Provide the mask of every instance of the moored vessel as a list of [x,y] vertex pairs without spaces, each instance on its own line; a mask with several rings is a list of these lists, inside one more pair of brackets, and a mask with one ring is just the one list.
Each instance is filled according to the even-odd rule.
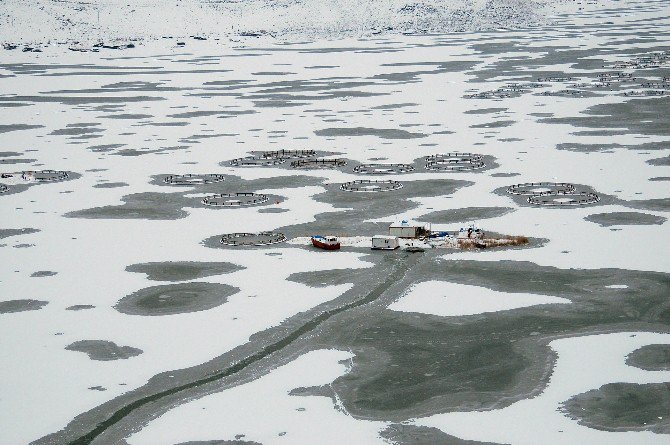
[[311,237],[311,239],[313,246],[321,249],[328,250],[336,250],[340,249],[340,243],[337,237],[333,236],[326,236],[316,235]]

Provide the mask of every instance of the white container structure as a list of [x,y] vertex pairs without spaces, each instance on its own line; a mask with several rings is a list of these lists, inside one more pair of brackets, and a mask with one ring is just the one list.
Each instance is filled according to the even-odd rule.
[[394,237],[405,238],[418,238],[421,236],[425,236],[429,235],[430,231],[425,224],[406,220],[394,223],[389,226],[389,235]]
[[392,250],[396,249],[400,246],[398,237],[393,236],[381,235],[376,235],[372,237],[372,249],[377,250]]

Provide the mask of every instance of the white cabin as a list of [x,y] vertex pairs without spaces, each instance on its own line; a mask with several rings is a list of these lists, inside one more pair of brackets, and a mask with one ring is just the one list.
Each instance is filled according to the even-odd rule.
[[406,220],[394,223],[389,226],[389,235],[394,237],[405,238],[416,238],[427,235],[429,232],[425,224]]
[[372,237],[372,249],[379,250],[393,250],[398,248],[400,246],[398,237],[392,236],[380,235],[376,235]]

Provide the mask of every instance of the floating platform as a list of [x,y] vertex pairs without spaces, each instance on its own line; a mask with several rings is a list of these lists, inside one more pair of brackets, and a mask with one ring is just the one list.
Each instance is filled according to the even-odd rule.
[[221,182],[225,180],[225,176],[220,174],[183,174],[181,175],[169,175],[163,178],[163,180],[166,184],[182,186],[200,185]]
[[353,168],[354,173],[367,174],[381,175],[390,174],[395,174],[406,173],[414,171],[415,169],[412,165],[408,164],[362,164]]
[[285,162],[284,158],[263,157],[250,156],[234,159],[229,161],[229,165],[237,167],[249,167],[270,166],[274,166],[282,164]]
[[216,207],[237,207],[257,205],[267,202],[269,199],[267,195],[261,194],[242,192],[232,193],[219,194],[208,196],[201,200],[204,205]]
[[65,171],[45,170],[39,171],[23,171],[21,174],[21,178],[27,181],[48,182],[52,182],[61,181],[65,180],[69,178],[69,174]]
[[559,182],[535,182],[531,183],[522,183],[513,185],[507,188],[507,192],[514,195],[529,196],[536,195],[562,193],[571,193],[575,192],[576,188],[574,184]]
[[425,168],[429,170],[446,171],[466,171],[480,169],[485,166],[482,155],[473,153],[467,153],[451,152],[453,153],[438,154],[425,157]]
[[316,152],[313,150],[282,150],[275,151],[269,151],[261,152],[260,156],[263,158],[272,159],[299,159],[308,158],[316,156]]
[[513,185],[507,188],[509,194],[520,196],[527,196],[526,201],[530,204],[536,206],[573,206],[593,204],[599,202],[600,198],[596,193],[577,191],[575,185],[570,183],[554,182],[537,182],[535,183],[525,183]]
[[355,180],[353,181],[347,182],[340,185],[340,190],[351,192],[384,192],[402,189],[403,184],[394,180]]
[[286,241],[286,238],[284,234],[275,232],[243,233],[232,233],[223,235],[220,240],[220,243],[224,245],[240,247],[245,246],[263,246],[281,243]]
[[601,200],[597,194],[588,192],[575,192],[571,193],[559,192],[554,194],[543,194],[530,196],[527,200],[529,204],[540,206],[573,206],[593,204]]
[[348,162],[344,159],[299,159],[301,160],[292,161],[290,165],[293,168],[314,169],[335,168],[344,166]]

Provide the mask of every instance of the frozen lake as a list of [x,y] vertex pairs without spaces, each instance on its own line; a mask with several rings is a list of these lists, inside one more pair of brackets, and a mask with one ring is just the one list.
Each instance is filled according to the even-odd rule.
[[[505,29],[436,33],[434,21],[424,22],[428,33],[412,33],[405,19],[393,29],[356,38],[351,28],[323,38],[280,40],[267,34],[230,39],[144,38],[123,49],[93,48],[91,42],[43,44],[51,24],[33,30],[40,45],[23,40],[17,48],[0,50],[0,297],[0,443],[78,444],[471,443],[670,443],[669,394],[670,199],[670,6],[666,1],[627,1],[578,4],[545,23]],[[456,231],[474,222],[488,233],[527,236],[528,245],[485,249],[372,252],[361,242],[400,220],[417,220],[437,230]],[[317,234],[359,238],[336,252],[320,251],[295,240]],[[363,12],[357,10],[356,26],[370,26]],[[12,2],[0,7],[11,18],[18,6]],[[491,29],[493,14],[477,25]],[[119,29],[130,34],[138,22]]]

